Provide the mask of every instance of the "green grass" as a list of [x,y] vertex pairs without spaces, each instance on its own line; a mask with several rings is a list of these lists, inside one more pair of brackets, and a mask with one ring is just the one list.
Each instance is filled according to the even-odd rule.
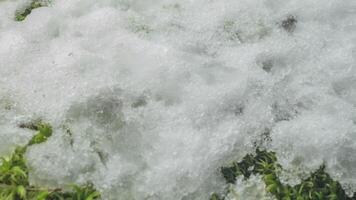
[[[338,182],[333,180],[325,171],[325,166],[321,166],[318,170],[310,174],[308,178],[302,180],[300,184],[293,186],[287,184],[283,184],[278,177],[278,172],[283,169],[278,163],[275,153],[257,149],[255,154],[249,154],[244,157],[241,162],[235,162],[230,166],[221,168],[221,172],[228,184],[235,184],[236,178],[241,176],[247,179],[252,175],[261,175],[262,179],[265,184],[265,189],[274,196],[277,200],[356,200],[356,194],[352,197],[348,197]],[[213,194],[209,200],[223,200],[225,196],[218,196],[217,194]]]
[[13,153],[13,154],[8,157],[0,157],[0,200],[92,200],[100,198],[100,193],[96,191],[91,184],[83,185],[85,186],[70,185],[71,191],[65,191],[60,188],[56,188],[52,189],[48,188],[31,186],[29,180],[29,170],[26,164],[25,155],[26,151],[30,146],[40,144],[47,141],[47,140],[52,134],[52,128],[49,124],[39,121],[19,125],[22,128],[26,128],[37,131],[37,132],[32,138],[27,145],[21,147],[17,147]]
[[39,0],[33,0],[29,5],[22,10],[17,11],[15,14],[15,20],[17,21],[21,21],[25,20],[28,15],[33,11],[31,10],[41,7],[46,6],[46,4]]

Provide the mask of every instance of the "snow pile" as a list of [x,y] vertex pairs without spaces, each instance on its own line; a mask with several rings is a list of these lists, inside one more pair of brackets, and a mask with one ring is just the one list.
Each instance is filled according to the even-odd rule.
[[207,199],[212,192],[222,190],[224,182],[218,171],[219,167],[233,160],[241,159],[247,152],[252,152],[257,144],[265,144],[262,138],[269,135],[271,140],[267,147],[277,152],[278,159],[287,170],[294,174],[307,173],[326,163],[328,173],[356,192],[356,160],[353,155],[356,150],[356,60],[356,0],[309,1],[305,0],[194,0],[62,0],[53,1],[51,6],[36,9],[22,22],[14,22],[14,13],[26,5],[27,1],[2,0],[0,7],[0,153],[6,153],[13,144],[22,144],[32,135],[16,127],[22,121],[41,118],[54,125],[54,135],[47,143],[31,148],[28,154],[33,184],[64,185],[71,182],[82,183],[90,181],[103,193],[104,199]]

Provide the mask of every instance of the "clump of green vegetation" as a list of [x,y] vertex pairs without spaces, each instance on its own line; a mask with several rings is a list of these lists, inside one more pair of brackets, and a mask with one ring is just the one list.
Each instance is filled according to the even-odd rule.
[[[230,167],[221,167],[221,172],[227,183],[234,184],[237,177],[242,176],[247,179],[252,175],[261,175],[266,186],[266,190],[279,200],[356,200],[356,194],[352,197],[348,197],[340,184],[332,179],[325,171],[325,166],[321,166],[318,170],[310,174],[308,178],[302,180],[300,184],[293,186],[293,187],[287,184],[282,183],[278,177],[278,175],[282,168],[278,163],[275,153],[257,149],[255,154],[249,154],[244,157],[241,162],[234,162]],[[209,200],[223,200],[225,197],[220,197],[216,194],[213,194]]]
[[212,194],[209,200],[223,200],[225,199],[218,196],[220,195],[218,195],[214,193],[215,194]]
[[17,21],[21,21],[25,20],[25,19],[32,11],[32,10],[37,8],[46,6],[46,5],[43,1],[39,0],[34,0],[26,7],[24,8],[26,9],[19,11],[17,11],[15,15],[15,20]]
[[95,190],[91,184],[86,185],[81,187],[76,185],[71,185],[72,191],[64,191],[60,188],[51,189],[39,187],[31,186],[29,182],[29,170],[26,164],[26,161],[24,156],[28,147],[45,142],[52,134],[52,128],[49,124],[39,121],[27,123],[19,125],[22,128],[26,128],[37,131],[28,144],[22,147],[17,147],[14,152],[10,157],[0,157],[0,200],[92,200],[100,198],[100,193]]

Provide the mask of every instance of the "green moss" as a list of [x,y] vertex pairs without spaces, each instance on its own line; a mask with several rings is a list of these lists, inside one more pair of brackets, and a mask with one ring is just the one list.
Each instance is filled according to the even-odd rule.
[[60,188],[51,189],[31,186],[29,182],[29,170],[26,164],[25,155],[26,151],[30,146],[39,144],[45,142],[52,134],[52,127],[47,123],[37,120],[37,121],[20,125],[23,128],[28,128],[32,130],[36,130],[37,132],[29,142],[28,144],[22,147],[17,147],[14,152],[10,157],[0,157],[0,200],[92,200],[100,198],[100,193],[95,190],[91,184],[82,186],[72,185],[70,187],[73,191],[64,191]]
[[223,198],[219,197],[219,195],[215,193],[213,194],[212,194],[209,200],[223,200]]
[[25,19],[32,11],[34,9],[41,7],[46,6],[46,4],[39,0],[33,0],[29,5],[22,10],[17,11],[15,14],[15,20],[17,21],[21,21],[25,20]]
[[[278,177],[279,173],[278,172],[283,169],[278,163],[275,153],[257,149],[255,154],[249,154],[244,157],[241,162],[235,162],[230,166],[221,168],[221,172],[227,183],[234,184],[237,177],[241,176],[247,179],[252,175],[261,175],[266,187],[265,189],[279,200],[356,200],[356,195],[353,197],[348,197],[340,184],[332,179],[325,171],[325,166],[321,166],[317,171],[311,173],[309,177],[303,180],[300,184],[293,186],[293,187],[287,184],[283,184]],[[225,198],[213,194],[210,200],[220,200]]]

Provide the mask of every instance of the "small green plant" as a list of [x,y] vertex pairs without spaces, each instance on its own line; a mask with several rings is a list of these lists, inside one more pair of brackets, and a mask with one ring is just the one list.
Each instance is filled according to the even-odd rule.
[[37,131],[28,144],[22,147],[17,147],[12,155],[8,157],[0,157],[0,200],[94,200],[100,198],[100,193],[96,191],[92,185],[90,184],[83,186],[71,185],[72,191],[64,191],[60,188],[51,189],[39,187],[31,186],[28,179],[29,175],[29,170],[26,164],[26,161],[24,156],[28,147],[45,142],[52,134],[52,127],[47,123],[46,123],[39,120],[28,123],[20,124],[19,127],[26,128]]
[[219,195],[215,193],[213,193],[210,198],[209,200],[223,200],[223,198],[219,197]]
[[16,12],[15,16],[15,20],[17,21],[21,21],[25,20],[25,19],[32,11],[32,10],[40,7],[47,6],[42,1],[38,0],[33,0],[24,10],[18,11]]
[[100,193],[96,191],[92,185],[90,184],[81,187],[76,185],[71,185],[72,191],[68,192],[64,192],[60,189],[57,189],[53,191],[46,191],[42,192],[42,194],[45,198],[42,199],[45,200],[94,200],[100,198]]
[[[244,157],[241,162],[234,162],[230,167],[221,167],[221,172],[227,183],[234,184],[237,177],[242,176],[247,180],[252,174],[257,175],[261,175],[266,187],[265,189],[279,200],[356,200],[356,194],[352,197],[348,197],[340,184],[332,179],[325,171],[325,166],[321,166],[317,171],[311,173],[309,177],[303,180],[300,184],[293,186],[293,187],[287,184],[283,184],[278,177],[279,173],[282,169],[281,165],[278,164],[275,153],[257,149],[255,154],[249,154]],[[221,200],[225,197],[220,197],[214,193],[210,200]]]
[[28,170],[24,158],[24,154],[26,150],[26,147],[18,147],[13,154],[8,158],[1,158],[0,175],[0,199],[9,200],[24,197],[26,196],[26,191],[25,186],[29,185],[28,182]]
[[30,140],[29,145],[38,144],[45,142],[52,134],[52,128],[49,124],[43,123],[39,123],[36,127],[36,128],[38,131],[36,135]]

